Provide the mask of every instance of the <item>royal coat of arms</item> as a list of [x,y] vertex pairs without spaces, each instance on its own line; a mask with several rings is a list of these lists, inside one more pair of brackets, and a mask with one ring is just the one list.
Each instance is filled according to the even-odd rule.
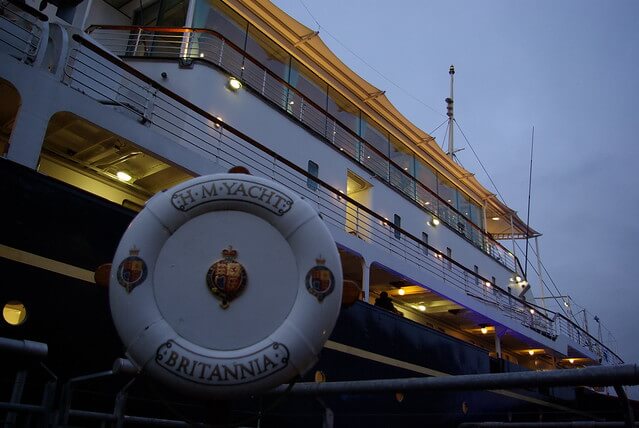
[[317,265],[310,269],[306,276],[306,289],[321,302],[325,297],[332,293],[335,286],[335,282],[333,274],[324,264],[326,260],[320,257],[316,259]]
[[230,302],[242,292],[246,285],[247,281],[247,275],[243,266],[236,260],[238,256],[238,252],[230,246],[222,251],[223,259],[216,261],[209,269],[206,275],[207,286],[216,297],[221,300],[220,305],[223,309],[229,308]]
[[138,256],[140,250],[134,247],[129,252],[129,257],[125,258],[120,264],[117,271],[117,277],[118,283],[126,289],[127,293],[129,293],[146,279],[148,270],[145,261]]

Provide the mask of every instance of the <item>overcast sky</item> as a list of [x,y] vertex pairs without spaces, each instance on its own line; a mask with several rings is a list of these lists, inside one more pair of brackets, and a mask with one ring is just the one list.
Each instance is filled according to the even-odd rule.
[[[509,205],[525,220],[527,199],[531,130],[535,126],[535,150],[532,187],[531,225],[543,234],[540,241],[542,260],[560,289],[597,316],[616,336],[621,357],[628,363],[639,362],[639,283],[636,272],[639,240],[639,197],[637,172],[639,157],[639,1],[539,0],[525,2],[508,0],[414,1],[275,0],[275,4],[305,25],[320,32],[322,39],[342,60],[371,83],[381,89],[406,117],[428,133],[446,119],[444,101],[449,89],[448,67],[455,64],[455,113],[458,122]],[[468,147],[458,154],[460,160],[490,191],[495,191]],[[442,144],[444,126],[432,135]],[[455,146],[467,146],[458,133]]]

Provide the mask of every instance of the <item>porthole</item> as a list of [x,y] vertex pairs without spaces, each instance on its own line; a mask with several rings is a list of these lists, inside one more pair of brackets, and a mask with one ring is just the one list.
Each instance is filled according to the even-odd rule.
[[16,326],[23,324],[25,322],[27,315],[27,311],[25,305],[18,301],[9,301],[4,306],[2,312],[3,318],[8,324]]

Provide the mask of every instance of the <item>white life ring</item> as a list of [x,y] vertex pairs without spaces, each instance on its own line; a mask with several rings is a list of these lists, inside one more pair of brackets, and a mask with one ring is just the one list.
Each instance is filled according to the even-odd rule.
[[111,311],[116,328],[125,346],[128,358],[152,377],[186,394],[211,397],[249,394],[285,383],[312,366],[335,324],[339,312],[342,292],[342,269],[336,245],[328,229],[311,206],[288,189],[269,180],[244,174],[218,174],[192,179],[151,198],[132,222],[122,238],[114,258],[109,290]]

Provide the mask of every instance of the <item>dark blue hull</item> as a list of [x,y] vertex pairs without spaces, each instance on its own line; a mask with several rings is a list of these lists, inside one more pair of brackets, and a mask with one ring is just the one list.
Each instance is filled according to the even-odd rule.
[[[125,413],[160,418],[255,426],[259,415],[261,426],[319,426],[332,418],[336,426],[453,426],[466,421],[538,421],[588,419],[621,420],[622,414],[617,401],[582,388],[531,389],[505,393],[483,391],[450,393],[345,394],[314,398],[292,396],[252,398],[230,402],[203,402],[174,395],[148,380],[140,379],[131,385]],[[111,322],[106,288],[91,284],[63,273],[56,272],[0,256],[1,281],[0,304],[17,299],[28,309],[28,320],[20,326],[11,326],[2,321],[0,336],[44,342],[50,347],[44,364],[58,378],[54,409],[61,409],[60,386],[73,377],[109,370],[114,360],[123,356],[122,346]],[[120,237],[136,213],[5,160],[0,160],[0,184],[5,202],[1,217],[3,228],[1,245],[91,271],[101,264],[110,262]],[[482,349],[362,302],[342,310],[336,327],[316,366],[303,380],[312,380],[318,370],[330,381],[422,376],[441,372],[445,374],[471,374],[522,370],[502,360],[494,360]],[[75,393],[72,408],[111,413],[115,396],[128,380],[124,377],[113,376],[81,384]],[[30,367],[24,401],[40,403],[43,386],[51,378],[41,366]],[[23,360],[6,358],[1,370],[0,401],[8,401],[15,373],[28,363]],[[78,426],[99,425],[97,421],[74,416],[70,421]],[[19,416],[19,424],[42,422],[36,417]]]

